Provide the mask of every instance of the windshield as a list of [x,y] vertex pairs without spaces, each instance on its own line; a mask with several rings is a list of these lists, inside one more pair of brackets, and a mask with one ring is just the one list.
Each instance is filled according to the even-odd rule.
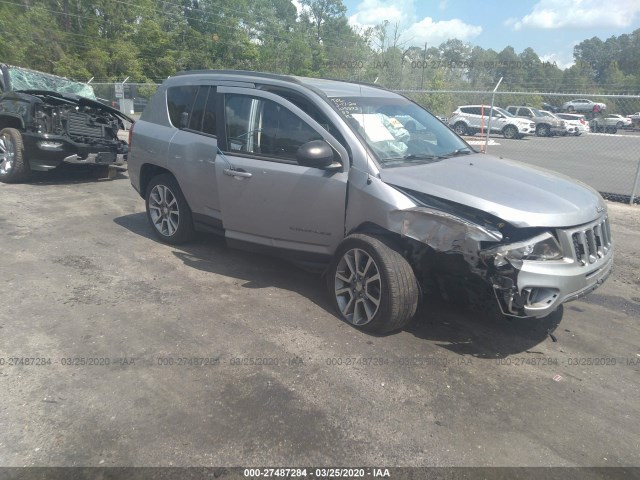
[[87,84],[75,82],[65,78],[47,74],[40,72],[13,67],[8,68],[12,90],[43,90],[52,91],[63,94],[69,93],[95,100],[96,97],[92,87]]
[[441,160],[447,157],[471,153],[473,151],[441,121],[418,105],[404,98],[352,97],[335,97],[330,99],[353,129],[362,136],[382,167],[399,166],[418,163],[428,163]]

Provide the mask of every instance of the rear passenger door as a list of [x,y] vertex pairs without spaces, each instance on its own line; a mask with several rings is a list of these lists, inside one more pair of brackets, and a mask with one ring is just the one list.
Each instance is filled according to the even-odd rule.
[[[344,235],[344,225],[348,170],[348,156],[343,146],[310,116],[292,103],[273,93],[250,89],[231,87],[219,87],[224,110],[223,137],[220,144],[225,154],[216,160],[216,176],[225,234],[231,239],[286,249],[321,254],[331,254]],[[334,157],[342,163],[342,168],[330,170],[299,165],[295,159],[298,147],[311,140],[324,140],[334,148]]]
[[200,85],[170,87],[167,92],[167,101],[172,124],[179,129],[174,136],[169,147],[169,167],[177,179],[197,222],[208,224],[219,227],[221,219],[218,191],[215,187],[215,163],[217,148],[217,100],[217,94],[215,85]]

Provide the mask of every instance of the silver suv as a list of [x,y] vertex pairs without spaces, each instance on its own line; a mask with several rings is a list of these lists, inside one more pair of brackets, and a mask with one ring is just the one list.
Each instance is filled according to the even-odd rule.
[[145,200],[148,219],[157,238],[169,243],[187,242],[196,228],[219,232],[233,246],[265,249],[325,269],[331,299],[340,316],[355,327],[383,333],[401,328],[414,316],[420,297],[442,293],[457,302],[490,299],[506,315],[543,318],[563,303],[594,290],[608,276],[613,260],[613,246],[605,204],[599,194],[585,185],[540,169],[476,152],[431,113],[402,96],[379,87],[329,80],[232,71],[202,71],[181,73],[163,83],[132,130],[129,158],[130,182]]
[[449,125],[460,135],[473,135],[480,132],[485,131],[490,128],[492,133],[502,133],[505,138],[510,139],[518,139],[531,134],[535,133],[535,123],[515,116],[505,110],[498,107],[493,107],[493,114],[489,123],[490,106],[482,105],[468,105],[464,106],[460,106],[454,111],[449,119]]
[[510,113],[518,117],[521,117],[529,120],[535,122],[535,132],[537,136],[567,135],[568,132],[566,127],[564,121],[555,117],[551,114],[547,114],[535,108],[524,106],[509,106],[505,109]]

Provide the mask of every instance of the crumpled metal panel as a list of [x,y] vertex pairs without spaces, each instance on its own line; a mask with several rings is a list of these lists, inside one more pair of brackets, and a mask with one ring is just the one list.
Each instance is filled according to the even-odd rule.
[[91,85],[72,81],[66,78],[35,71],[14,67],[10,67],[8,70],[11,81],[11,86],[12,90],[43,90],[52,91],[63,94],[74,94],[94,100],[97,99]]
[[437,210],[426,207],[415,207],[409,209],[397,210],[390,213],[390,218],[397,226],[400,234],[426,244],[435,250],[441,252],[456,252],[476,255],[478,251],[478,242],[485,241],[496,242],[502,240],[502,235],[499,231],[490,229],[473,223],[462,218]]

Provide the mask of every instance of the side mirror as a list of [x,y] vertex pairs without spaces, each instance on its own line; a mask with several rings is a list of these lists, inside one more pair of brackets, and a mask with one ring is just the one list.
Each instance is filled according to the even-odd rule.
[[323,140],[314,140],[301,145],[296,152],[296,159],[299,165],[316,168],[326,168],[332,166],[334,162],[334,152],[328,143]]

